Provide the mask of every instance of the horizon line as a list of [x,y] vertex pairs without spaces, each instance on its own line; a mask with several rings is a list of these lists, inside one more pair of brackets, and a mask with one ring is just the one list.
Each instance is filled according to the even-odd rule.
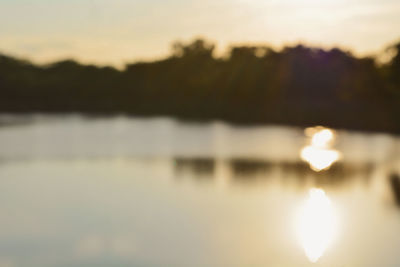
[[371,58],[375,59],[377,63],[384,63],[390,60],[391,55],[386,55],[389,49],[398,43],[400,43],[400,37],[382,46],[379,50],[363,52],[357,51],[358,49],[349,47],[349,46],[333,43],[328,45],[305,40],[299,40],[283,43],[279,45],[275,45],[271,43],[255,41],[232,42],[229,44],[225,44],[223,48],[221,48],[221,41],[217,41],[202,35],[195,35],[194,37],[184,40],[181,38],[177,38],[174,40],[169,42],[168,51],[162,55],[147,56],[143,57],[138,57],[131,59],[121,59],[119,63],[113,63],[108,60],[99,61],[93,60],[85,60],[79,57],[66,55],[64,56],[54,57],[53,59],[39,60],[32,58],[32,56],[25,53],[12,52],[0,48],[0,56],[11,57],[18,60],[25,61],[31,64],[42,67],[69,60],[85,66],[108,67],[112,67],[120,70],[124,69],[127,65],[141,63],[150,63],[165,60],[171,56],[172,46],[175,43],[180,43],[187,45],[197,40],[203,40],[207,43],[214,45],[213,57],[216,59],[222,59],[227,57],[232,48],[237,47],[266,47],[271,49],[276,52],[280,52],[287,48],[293,48],[299,46],[311,49],[317,49],[325,51],[330,51],[334,49],[338,49],[356,58]]

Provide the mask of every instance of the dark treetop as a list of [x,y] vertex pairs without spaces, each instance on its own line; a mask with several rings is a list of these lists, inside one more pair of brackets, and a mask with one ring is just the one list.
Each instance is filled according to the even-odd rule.
[[72,60],[67,60],[41,66],[0,54],[0,112],[23,113],[33,112],[56,113],[77,112],[92,114],[116,114],[121,113],[140,116],[169,116],[191,120],[222,120],[243,124],[267,123],[303,126],[312,125],[323,125],[339,128],[400,133],[400,44],[390,47],[394,55],[389,63],[377,64],[374,58],[358,58],[339,49],[325,50],[302,46],[286,47],[279,52],[265,46],[232,46],[227,57],[221,58],[213,56],[214,45],[202,40],[196,40],[188,44],[174,43],[171,56],[158,61],[129,64],[122,71],[109,67],[101,67],[90,65],[82,65]]

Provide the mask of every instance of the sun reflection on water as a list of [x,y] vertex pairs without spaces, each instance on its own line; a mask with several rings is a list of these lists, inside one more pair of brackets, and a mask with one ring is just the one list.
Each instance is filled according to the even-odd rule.
[[327,169],[335,162],[340,159],[340,153],[332,148],[332,145],[335,139],[335,134],[332,130],[325,128],[319,127],[314,128],[310,128],[306,129],[306,135],[311,135],[311,141],[309,145],[304,147],[301,151],[300,155],[303,160],[309,163],[311,168],[315,171],[321,171]]
[[334,238],[337,229],[336,221],[336,217],[330,201],[324,190],[315,188],[310,189],[308,198],[302,207],[296,221],[297,225],[297,232],[300,243],[304,250],[306,255],[311,262],[317,262],[319,258],[323,255],[325,251]]

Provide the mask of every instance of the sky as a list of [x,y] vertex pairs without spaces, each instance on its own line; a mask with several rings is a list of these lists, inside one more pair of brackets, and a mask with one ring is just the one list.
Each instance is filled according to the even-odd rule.
[[39,63],[44,63],[67,58],[73,58],[85,63],[121,65],[129,62],[158,59],[168,55],[172,42],[177,40],[188,42],[196,37],[203,37],[217,44],[220,54],[233,44],[267,44],[277,49],[285,45],[291,45],[299,43],[327,48],[337,46],[361,56],[380,53],[388,45],[400,40],[400,0],[129,0],[0,0],[0,53],[26,58]]

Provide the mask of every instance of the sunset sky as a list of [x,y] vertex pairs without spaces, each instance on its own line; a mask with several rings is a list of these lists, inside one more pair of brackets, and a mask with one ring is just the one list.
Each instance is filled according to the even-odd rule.
[[202,36],[216,43],[221,51],[231,44],[256,43],[266,43],[276,48],[286,44],[292,44],[300,42],[311,45],[327,47],[338,46],[350,50],[359,55],[378,53],[388,45],[400,39],[400,0],[129,0],[0,0],[0,53],[25,57],[40,63],[71,57],[86,63],[109,64],[119,65],[136,60],[149,60],[165,56],[169,51],[171,42],[177,40],[188,41],[197,36]]

